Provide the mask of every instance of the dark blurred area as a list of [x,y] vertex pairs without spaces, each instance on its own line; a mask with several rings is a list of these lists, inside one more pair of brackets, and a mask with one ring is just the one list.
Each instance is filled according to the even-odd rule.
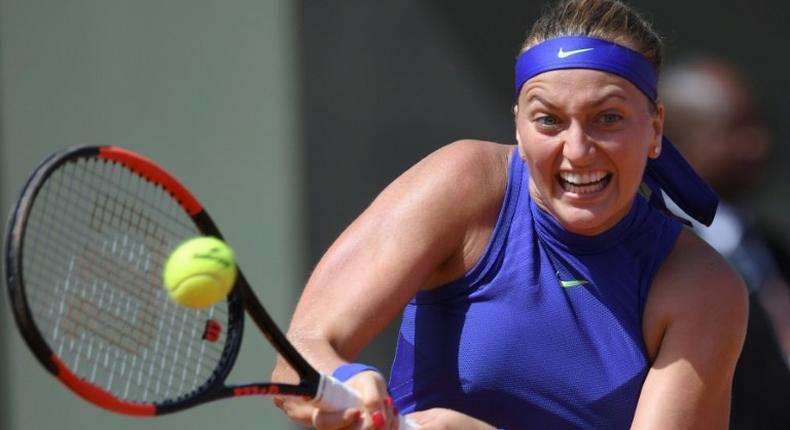
[[[460,138],[473,138],[514,143],[511,107],[513,92],[513,61],[529,27],[543,6],[543,2],[509,1],[498,2],[393,0],[373,2],[355,0],[339,2],[299,2],[303,100],[303,132],[306,194],[307,260],[312,267],[338,234],[398,174],[438,147]],[[790,136],[790,107],[786,102],[790,95],[786,74],[788,59],[785,41],[790,40],[790,5],[776,1],[629,1],[646,16],[664,38],[666,64],[695,51],[728,59],[753,81],[753,96],[759,101],[761,116],[774,139],[770,154],[754,179],[755,185],[738,197],[740,204],[750,208],[780,241],[790,239],[790,194],[785,187],[790,184],[790,145],[785,144]],[[361,359],[389,369],[397,327],[392,327],[386,335],[369,348]]]
[[668,66],[664,72],[661,92],[666,108],[665,131],[702,177],[719,193],[721,200],[715,218],[709,227],[694,223],[693,230],[725,257],[742,276],[750,292],[749,324],[744,347],[735,371],[732,402],[732,429],[786,429],[790,424],[790,411],[787,407],[790,396],[790,268],[790,248],[763,218],[748,198],[771,155],[773,144],[772,134],[766,124],[760,104],[753,95],[750,81],[735,65],[724,59],[705,54],[688,54]]

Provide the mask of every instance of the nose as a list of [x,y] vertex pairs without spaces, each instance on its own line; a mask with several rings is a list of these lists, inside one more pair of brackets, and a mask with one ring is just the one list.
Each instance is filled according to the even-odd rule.
[[563,156],[576,165],[582,165],[593,158],[595,154],[595,144],[582,126],[573,121],[567,129],[563,131]]

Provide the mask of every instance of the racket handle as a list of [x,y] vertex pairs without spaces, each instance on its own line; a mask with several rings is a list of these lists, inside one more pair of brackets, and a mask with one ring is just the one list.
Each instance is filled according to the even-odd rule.
[[[330,411],[338,411],[349,408],[359,408],[361,404],[358,394],[348,386],[336,379],[330,376],[321,374],[319,385],[316,395],[313,400],[317,407],[323,410]],[[413,430],[420,429],[418,425],[404,416],[399,415],[399,423],[398,430]]]
[[420,428],[415,422],[402,415],[398,415],[399,421],[398,430],[416,430]]

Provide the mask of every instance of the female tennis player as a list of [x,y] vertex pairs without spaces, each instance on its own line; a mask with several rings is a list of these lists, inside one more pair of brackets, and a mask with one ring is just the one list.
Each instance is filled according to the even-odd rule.
[[[299,302],[289,330],[290,340],[318,367],[345,381],[362,395],[365,407],[334,413],[323,412],[298,399],[279,398],[274,401],[296,422],[321,429],[394,429],[394,415],[398,410],[426,429],[638,428],[705,429],[727,428],[733,370],[746,332],[747,296],[742,281],[722,258],[666,211],[663,194],[671,197],[688,215],[709,224],[718,200],[662,135],[664,110],[656,91],[663,45],[651,26],[627,6],[616,0],[564,0],[547,10],[534,25],[516,62],[515,146],[473,140],[455,141],[425,158],[389,185],[334,243],[316,267]],[[377,370],[351,361],[401,311],[403,319],[389,385]],[[292,379],[286,364],[279,363],[274,378]]]

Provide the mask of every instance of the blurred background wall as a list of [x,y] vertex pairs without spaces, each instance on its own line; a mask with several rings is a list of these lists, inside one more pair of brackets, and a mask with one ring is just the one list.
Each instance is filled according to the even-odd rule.
[[[282,325],[286,325],[296,297],[312,266],[332,241],[390,180],[429,152],[456,139],[470,137],[512,143],[512,62],[528,27],[542,7],[542,2],[515,1],[387,0],[288,1],[120,0],[59,2],[0,0],[0,209],[6,214],[21,184],[36,162],[54,149],[81,143],[122,145],[145,153],[173,171],[201,198],[238,252],[241,266]],[[668,61],[690,52],[716,53],[735,62],[750,75],[776,139],[772,162],[749,201],[784,236],[790,236],[790,168],[790,134],[785,40],[790,40],[790,14],[783,2],[762,0],[742,1],[632,1],[666,38]],[[3,302],[3,325],[0,428],[18,430],[57,425],[62,428],[210,428],[230,424],[237,428],[290,428],[266,398],[229,401],[159,420],[135,420],[108,414],[72,397],[33,361],[18,336]],[[388,370],[394,333],[394,328],[367,350],[363,359]],[[265,352],[260,362],[247,362],[238,379],[268,375],[272,357]]]

